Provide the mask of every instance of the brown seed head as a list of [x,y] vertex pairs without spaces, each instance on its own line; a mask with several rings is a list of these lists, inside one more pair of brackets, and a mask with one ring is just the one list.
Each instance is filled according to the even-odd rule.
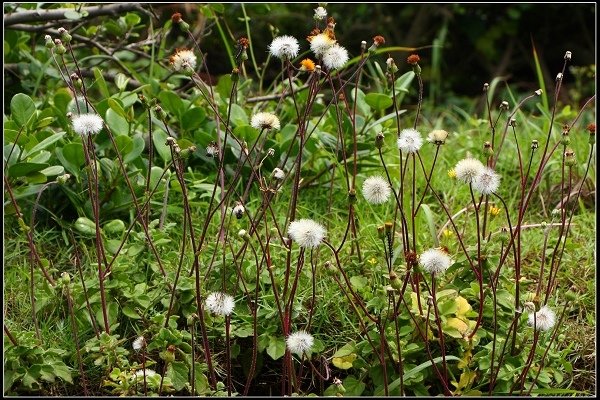
[[407,264],[407,265],[409,268],[413,267],[417,265],[417,255],[414,251],[410,251],[405,253],[405,257]]
[[587,129],[590,134],[591,135],[595,135],[596,125],[595,123],[590,123],[587,127]]
[[238,40],[238,44],[244,48],[245,49],[247,49],[249,46],[249,41],[246,37],[242,37]]
[[373,40],[375,45],[378,46],[379,46],[385,43],[385,40],[383,36],[378,35],[373,38]]

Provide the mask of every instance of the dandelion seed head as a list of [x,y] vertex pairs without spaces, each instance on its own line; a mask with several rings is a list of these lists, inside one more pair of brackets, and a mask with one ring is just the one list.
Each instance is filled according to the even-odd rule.
[[234,298],[226,293],[220,292],[213,292],[208,295],[205,302],[206,308],[212,313],[217,315],[226,316],[231,314],[234,308],[235,304]]
[[271,113],[267,112],[259,112],[252,116],[251,121],[251,126],[258,130],[266,129],[267,130],[273,130],[271,129],[280,130],[280,122],[277,116]]
[[327,16],[327,12],[325,8],[321,6],[318,6],[314,11],[314,19],[317,20],[324,20]]
[[136,351],[138,351],[145,346],[146,343],[145,340],[144,336],[140,336],[136,338],[132,345],[132,348]]
[[421,254],[419,258],[419,263],[426,272],[439,274],[443,273],[452,265],[452,261],[448,254],[442,250],[438,249],[429,249]]
[[382,204],[388,201],[390,197],[391,193],[391,189],[387,180],[380,176],[371,176],[364,181],[362,189],[363,191],[363,195],[368,202],[372,204]]
[[339,69],[343,67],[349,61],[349,56],[347,50],[343,47],[337,44],[335,44],[325,51],[322,56],[323,60],[323,64],[330,70]]
[[103,119],[96,114],[81,114],[81,115],[74,117],[72,121],[74,131],[78,134],[82,136],[98,134],[102,130],[103,126]]
[[186,68],[190,68],[193,70],[197,67],[197,58],[192,50],[186,49],[177,49],[175,53],[170,57],[170,63],[175,71],[181,71]]
[[278,168],[274,168],[272,172],[272,175],[274,179],[280,180],[284,179],[285,175],[285,173],[282,169]]
[[420,133],[416,130],[411,128],[402,130],[397,141],[397,145],[400,150],[407,153],[414,153],[418,151],[421,147],[423,143],[423,140]]
[[307,37],[310,43],[310,47],[311,51],[315,54],[315,56],[319,58],[323,56],[330,48],[336,44],[336,40],[326,33],[321,33],[316,35]]
[[[148,378],[154,376],[158,375],[158,373],[151,369],[147,368],[145,369],[141,369],[136,371],[135,374],[135,378],[138,379],[143,379],[144,375]],[[145,375],[144,373],[145,370]]]
[[286,344],[289,351],[296,354],[301,355],[306,352],[310,351],[314,343],[314,339],[312,335],[304,331],[300,331],[290,334],[286,339]]
[[309,219],[299,219],[301,220],[292,221],[289,226],[288,231],[288,235],[292,240],[297,242],[300,247],[307,248],[315,248],[320,245],[326,234],[326,229],[321,224]]
[[554,312],[547,306],[543,306],[534,314],[533,312],[529,314],[528,319],[528,324],[533,327],[535,326],[536,330],[546,331],[550,329],[555,325],[556,321],[556,316]]
[[299,51],[299,44],[296,38],[288,35],[284,35],[275,38],[272,42],[269,47],[269,51],[271,55],[282,60],[287,59],[293,59],[298,55]]
[[485,195],[489,194],[494,193],[498,190],[500,183],[500,176],[492,169],[488,167],[483,167],[480,171],[475,177],[473,181],[473,187],[476,191],[481,193]]
[[467,158],[458,162],[455,167],[454,170],[457,178],[462,181],[466,183],[471,183],[484,167],[484,166],[479,160],[472,158]]

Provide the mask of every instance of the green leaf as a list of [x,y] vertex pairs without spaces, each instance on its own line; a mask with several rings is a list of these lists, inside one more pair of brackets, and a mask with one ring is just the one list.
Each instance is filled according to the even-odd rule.
[[166,376],[170,378],[173,384],[173,387],[178,391],[182,390],[188,382],[189,370],[186,364],[182,361],[176,361],[169,364],[167,371]]
[[112,132],[116,136],[125,135],[129,135],[129,124],[125,118],[112,109],[108,109],[106,113],[106,122]]
[[183,101],[178,95],[171,91],[162,91],[158,97],[160,101],[162,108],[172,115],[178,117],[180,117],[184,110],[185,106]]
[[82,18],[83,16],[82,14],[74,10],[68,10],[64,12],[64,17],[71,20],[78,20]]
[[74,225],[75,229],[81,233],[85,234],[86,235],[95,235],[96,233],[96,226],[94,222],[89,219],[85,217],[79,217],[76,221]]
[[346,390],[343,396],[360,396],[363,392],[366,386],[366,384],[358,380],[354,376],[349,376],[343,380],[343,385]]
[[119,219],[115,219],[108,222],[103,226],[103,230],[107,233],[113,234],[117,234],[122,233],[125,229],[125,225],[123,221]]
[[237,126],[244,125],[248,125],[248,118],[243,108],[237,104],[232,104],[231,107],[231,121],[233,125]]
[[70,143],[61,148],[56,147],[55,152],[58,159],[65,168],[76,177],[78,178],[81,170],[81,166],[85,164],[85,157],[83,152],[83,148],[81,143]]
[[51,166],[49,167],[44,169],[40,171],[43,175],[48,176],[55,176],[64,174],[64,170],[65,170],[63,166]]
[[272,337],[272,335],[269,339],[269,344],[267,348],[267,354],[274,360],[281,358],[285,353],[286,348],[286,344],[284,339],[280,337]]
[[27,155],[32,155],[39,151],[44,149],[48,147],[52,144],[61,139],[65,134],[65,132],[58,132],[43,140],[32,148],[32,149],[27,152]]
[[393,103],[393,102],[390,96],[379,93],[370,93],[365,96],[365,102],[371,107],[376,110],[384,110],[390,107]]
[[423,209],[424,213],[430,233],[434,246],[435,247],[439,247],[439,243],[437,235],[437,233],[435,225],[434,215],[430,207],[426,204],[422,204],[421,206]]
[[[421,371],[431,366],[435,363],[438,364],[442,362],[442,357],[433,358],[433,362],[431,360],[427,361],[408,371],[404,373],[403,378],[404,382],[411,378],[415,376]],[[388,386],[388,390],[391,391],[396,389],[400,384],[400,377],[392,382]],[[446,361],[460,361],[459,357],[448,355],[446,357]],[[383,396],[384,394],[383,388],[374,394],[376,396]]]
[[100,91],[101,97],[106,98],[110,98],[111,95],[108,89],[108,87],[100,69],[98,67],[94,67],[92,70],[96,79],[96,83],[98,84],[98,88]]
[[191,130],[199,128],[206,117],[206,112],[201,108],[195,107],[188,110],[182,115],[181,122],[181,128],[184,130]]
[[128,317],[132,319],[141,319],[141,317],[132,307],[128,306],[124,306],[122,309],[123,314]]
[[12,119],[17,122],[18,125],[26,125],[30,118],[35,114],[36,110],[35,104],[31,98],[25,94],[21,93],[17,93],[11,100],[10,107]]
[[11,178],[25,176],[34,172],[38,172],[50,166],[46,163],[35,163],[23,162],[10,166],[8,170],[8,174]]
[[145,141],[142,136],[142,134],[136,134],[133,138],[132,143],[132,147],[130,151],[123,157],[123,161],[126,163],[136,160],[142,153],[145,147]]
[[153,142],[156,150],[164,161],[167,162],[171,160],[171,153],[169,148],[166,144],[166,140],[168,136],[166,132],[160,130],[154,132],[152,136]]
[[120,135],[122,136],[117,136],[115,137],[115,141],[117,148],[122,156],[128,154],[133,148],[133,140],[128,136]]
[[128,117],[127,116],[122,106],[120,101],[114,98],[109,98],[107,101],[109,108],[113,110],[119,115],[126,119]]

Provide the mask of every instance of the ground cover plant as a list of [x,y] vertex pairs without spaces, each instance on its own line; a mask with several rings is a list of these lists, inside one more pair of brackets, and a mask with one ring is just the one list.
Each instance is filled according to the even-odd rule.
[[[10,395],[200,395],[204,396],[291,395],[355,396],[587,395],[594,393],[595,259],[595,94],[573,101],[562,87],[578,57],[568,49],[556,49],[560,66],[547,84],[533,45],[531,80],[537,89],[523,93],[495,76],[481,83],[482,114],[461,103],[434,107],[424,72],[433,66],[420,49],[386,41],[386,32],[375,32],[357,44],[342,35],[344,21],[331,16],[339,4],[315,4],[311,13],[300,16],[308,28],[304,37],[293,37],[274,25],[268,42],[252,40],[252,18],[242,3],[239,16],[247,29],[243,35],[232,35],[223,14],[229,5],[194,4],[207,26],[187,18],[188,4],[169,11],[169,18],[160,19],[152,7],[124,3],[95,6],[59,4],[57,9],[35,10],[36,5],[5,4],[5,70],[20,78],[21,92],[6,99],[4,122],[4,393]],[[198,40],[206,34],[218,35],[232,71],[219,77],[211,74],[211,56]],[[580,73],[577,85],[590,85]],[[259,65],[258,51],[269,55]]]

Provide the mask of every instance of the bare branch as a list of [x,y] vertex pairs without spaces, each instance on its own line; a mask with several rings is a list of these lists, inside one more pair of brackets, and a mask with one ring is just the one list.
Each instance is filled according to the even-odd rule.
[[[65,17],[65,12],[75,10],[71,8],[62,8],[60,9],[38,10],[29,10],[12,13],[4,16],[4,24],[5,28],[15,24],[62,20],[70,20]],[[113,15],[114,16],[130,11],[145,11],[140,3],[122,3],[88,7],[80,10],[84,15],[83,18],[91,18],[99,16]]]

